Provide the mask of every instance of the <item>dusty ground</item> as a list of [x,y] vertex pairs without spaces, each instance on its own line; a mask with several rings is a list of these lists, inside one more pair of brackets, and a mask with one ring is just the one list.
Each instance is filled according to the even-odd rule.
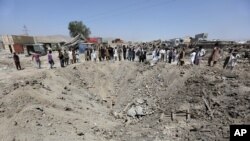
[[[67,141],[71,140],[76,141],[80,140],[97,141],[154,141],[191,140],[229,140],[229,124],[250,124],[250,75],[249,71],[250,67],[248,63],[240,63],[234,72],[221,69],[221,64],[214,68],[208,67],[204,63],[200,66],[191,67],[190,65],[180,67],[163,63],[160,63],[153,67],[135,62],[129,62],[125,61],[112,63],[108,62],[95,63],[93,62],[84,62],[68,66],[62,69],[58,67],[59,65],[56,58],[57,69],[49,70],[46,61],[46,57],[43,57],[43,69],[35,69],[30,59],[22,56],[22,65],[26,68],[20,72],[13,68],[12,59],[7,59],[7,55],[2,52],[0,68],[0,139],[4,141]],[[176,117],[171,118],[171,113],[177,113]],[[186,110],[191,115],[189,120]]]

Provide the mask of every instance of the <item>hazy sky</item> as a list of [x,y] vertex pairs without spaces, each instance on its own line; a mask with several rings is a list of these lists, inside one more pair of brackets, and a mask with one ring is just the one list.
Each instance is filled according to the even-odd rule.
[[128,40],[135,40],[144,41],[158,39],[168,39],[178,37],[183,37],[188,35],[193,36],[197,33],[207,32],[210,39],[233,39],[237,40],[244,39],[250,39],[250,0],[0,0],[0,34],[23,34],[23,26],[26,25],[30,35],[69,35],[68,27],[68,23],[73,20],[81,20],[90,28],[92,32],[91,36],[110,37],[116,37]]

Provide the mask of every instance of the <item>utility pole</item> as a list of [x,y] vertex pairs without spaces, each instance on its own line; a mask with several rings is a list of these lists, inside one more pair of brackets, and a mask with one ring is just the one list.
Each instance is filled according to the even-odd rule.
[[23,28],[24,35],[28,36],[28,31],[29,31],[26,25],[24,25]]

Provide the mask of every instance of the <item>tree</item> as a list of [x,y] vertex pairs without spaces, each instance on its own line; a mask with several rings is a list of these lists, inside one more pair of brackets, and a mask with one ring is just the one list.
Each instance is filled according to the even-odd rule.
[[71,21],[68,26],[69,32],[71,37],[74,37],[78,35],[78,34],[82,34],[85,38],[88,38],[91,33],[90,29],[85,25],[84,25],[82,21]]

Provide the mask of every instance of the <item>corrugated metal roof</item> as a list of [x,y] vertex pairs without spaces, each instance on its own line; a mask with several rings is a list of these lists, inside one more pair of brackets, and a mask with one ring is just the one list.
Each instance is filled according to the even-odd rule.
[[52,36],[34,36],[34,39],[36,43],[57,43],[64,42],[68,42],[72,40],[72,38],[68,36],[56,35]]

